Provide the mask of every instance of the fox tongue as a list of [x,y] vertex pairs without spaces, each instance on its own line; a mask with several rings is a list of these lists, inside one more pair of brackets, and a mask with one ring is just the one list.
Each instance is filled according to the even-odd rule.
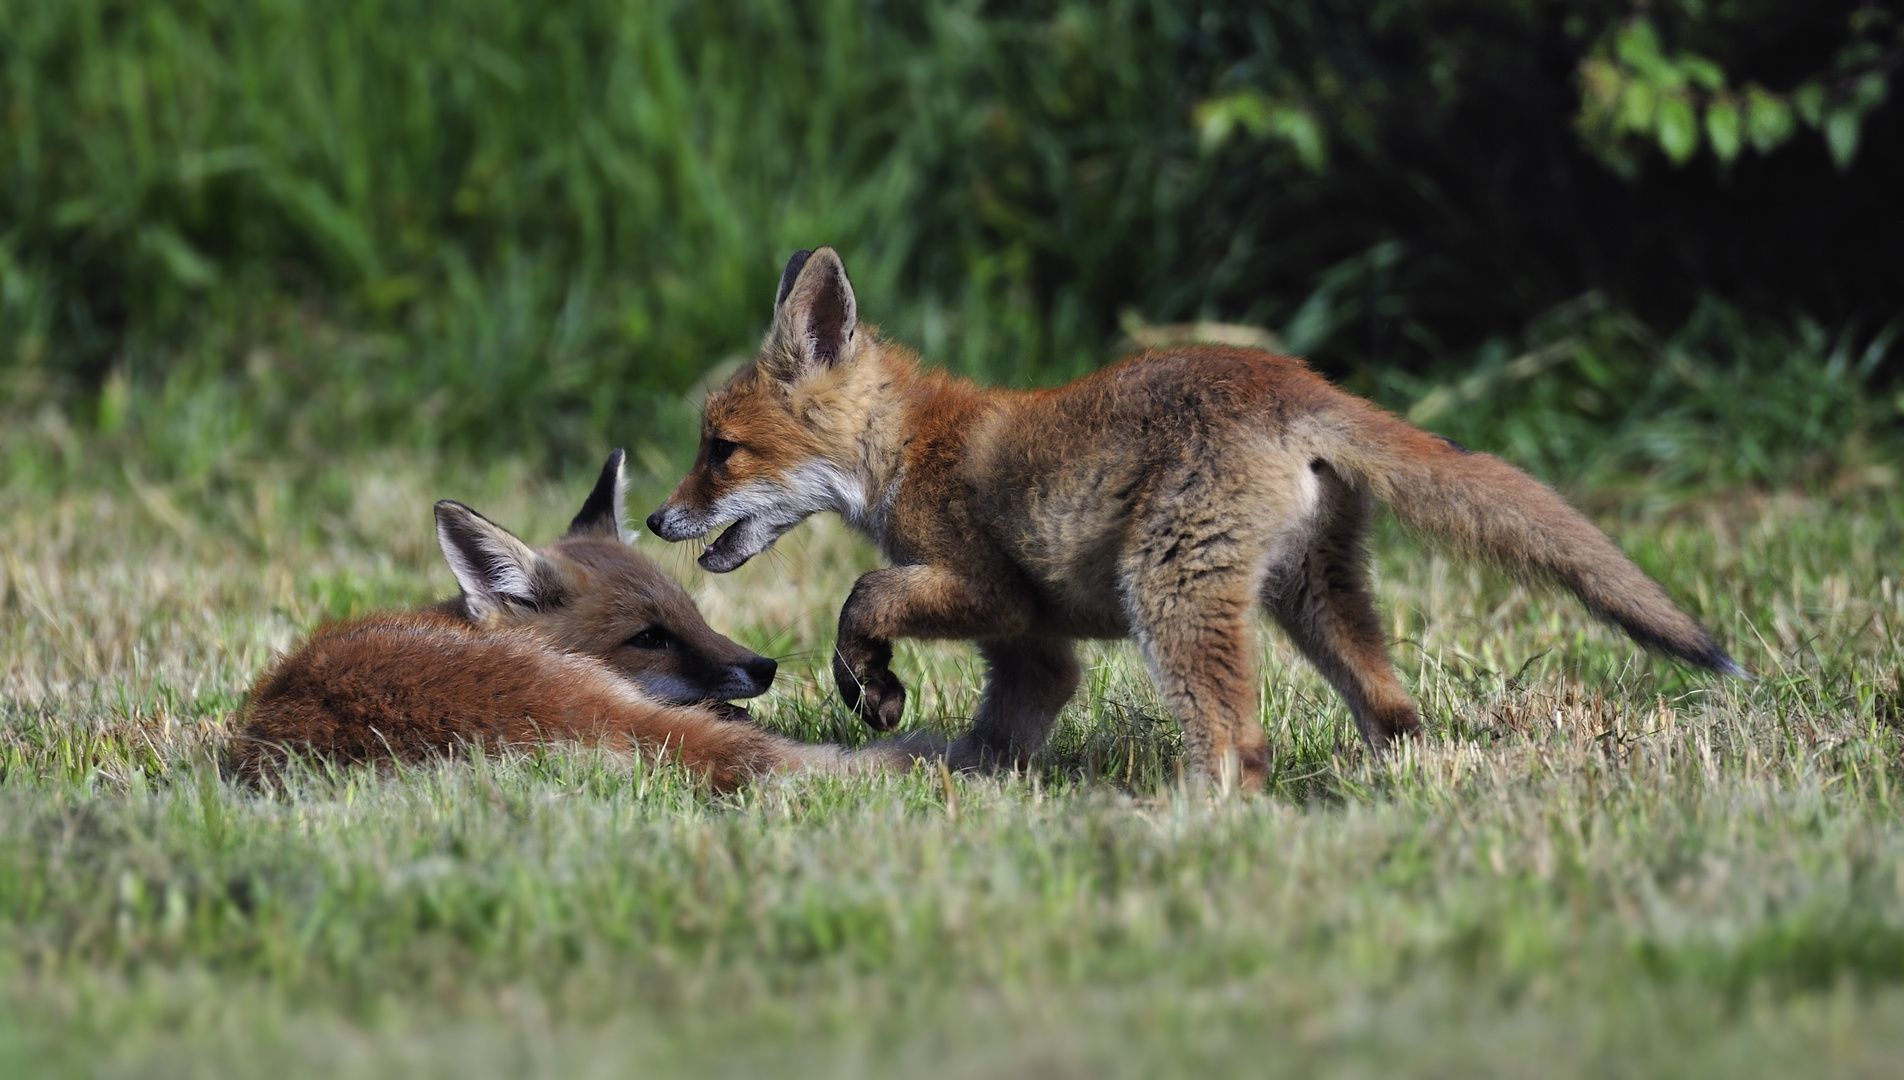
[[732,548],[739,543],[741,534],[750,522],[749,518],[744,517],[734,522],[707,546],[703,554],[703,559],[713,557],[717,559],[724,558]]

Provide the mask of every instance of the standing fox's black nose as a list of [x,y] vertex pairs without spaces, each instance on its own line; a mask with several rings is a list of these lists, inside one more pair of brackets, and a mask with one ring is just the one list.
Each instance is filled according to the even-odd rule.
[[759,688],[756,692],[763,693],[771,684],[777,671],[777,662],[769,657],[758,656],[742,665],[747,674]]
[[662,516],[661,510],[658,509],[647,517],[645,522],[648,529],[657,536],[662,536],[661,530]]

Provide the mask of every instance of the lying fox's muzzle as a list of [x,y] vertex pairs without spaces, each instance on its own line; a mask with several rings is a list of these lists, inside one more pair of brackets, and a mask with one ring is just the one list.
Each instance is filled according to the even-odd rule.
[[676,704],[699,704],[757,697],[769,691],[777,671],[777,661],[742,649],[745,659],[731,665],[689,661],[679,673],[652,674],[644,680],[644,687],[660,699]]

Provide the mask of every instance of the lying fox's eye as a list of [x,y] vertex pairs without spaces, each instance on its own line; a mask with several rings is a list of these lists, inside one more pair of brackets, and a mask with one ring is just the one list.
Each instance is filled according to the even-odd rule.
[[708,446],[708,460],[710,464],[717,465],[724,463],[734,452],[738,448],[738,444],[724,439],[716,438],[710,438]]
[[649,627],[638,632],[625,641],[624,646],[642,649],[665,649],[669,643],[669,636],[665,631],[655,627]]

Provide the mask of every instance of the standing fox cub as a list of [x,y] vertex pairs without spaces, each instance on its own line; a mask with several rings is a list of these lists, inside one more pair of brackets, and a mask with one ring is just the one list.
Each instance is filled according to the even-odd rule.
[[994,390],[919,368],[915,357],[859,323],[854,295],[839,256],[827,247],[794,255],[779,284],[772,327],[756,359],[707,400],[697,461],[647,525],[674,542],[732,523],[699,557],[709,571],[732,571],[816,511],[834,510],[876,542],[894,566],[861,576],[843,607],[833,670],[842,698],[876,729],[898,723],[906,691],[889,667],[894,638],[976,639],[989,673],[972,730],[948,750],[955,766],[1014,760],[1039,749],[1080,678],[1073,639],[1132,637],[1185,730],[1190,761],[1206,777],[1258,787],[1266,777],[1270,755],[1258,712],[1251,613],[1260,604],[1344,697],[1366,741],[1377,750],[1419,729],[1418,713],[1394,671],[1367,584],[1365,540],[1374,497],[1389,503],[1404,522],[1495,560],[1520,576],[1555,581],[1642,644],[1716,672],[1737,672],[1735,663],[1604,535],[1543,484],[1492,456],[1470,452],[1335,388],[1295,359],[1246,349],[1196,346],[1149,353],[1058,389]]
[[231,762],[238,776],[256,781],[281,767],[289,751],[355,761],[389,757],[417,759],[482,742],[493,746],[569,739],[678,760],[720,790],[734,789],[751,774],[806,767],[846,766],[851,759],[834,747],[803,745],[758,729],[724,700],[757,696],[769,689],[777,664],[710,630],[683,589],[625,542],[622,530],[623,452],[617,449],[563,539],[537,550],[458,502],[435,505],[439,543],[462,589],[458,597],[418,611],[385,613],[323,628],[307,644],[268,670],[253,687]]

